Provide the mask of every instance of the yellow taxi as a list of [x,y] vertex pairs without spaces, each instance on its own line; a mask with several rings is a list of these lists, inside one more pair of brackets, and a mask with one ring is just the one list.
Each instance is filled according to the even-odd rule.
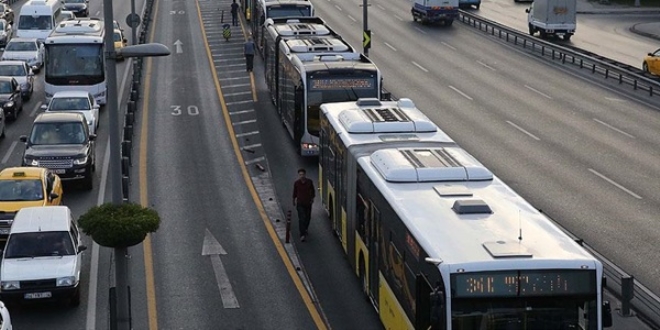
[[[118,29],[114,29],[114,36],[113,36],[115,51],[117,51],[121,49],[127,45],[127,40],[124,35],[122,30]],[[119,60],[123,60],[123,56],[122,56],[118,54],[118,58]]]
[[656,75],[660,75],[660,48],[652,53],[648,53],[646,57],[645,57],[642,65],[642,69],[646,72]]
[[60,178],[49,169],[36,167],[12,167],[3,169],[0,173],[0,241],[6,240],[15,214],[20,208],[31,206],[37,206],[60,205],[62,200],[63,192],[62,184]]

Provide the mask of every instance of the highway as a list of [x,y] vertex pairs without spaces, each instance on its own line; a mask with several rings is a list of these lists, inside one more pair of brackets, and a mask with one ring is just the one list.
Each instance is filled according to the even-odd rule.
[[[229,8],[229,1],[157,0],[149,41],[166,44],[174,52],[170,57],[147,60],[134,142],[131,199],[157,209],[162,219],[161,228],[142,245],[130,249],[133,329],[301,329],[322,328],[322,317],[335,329],[380,329],[377,315],[364,297],[329,228],[318,202],[315,207],[309,242],[294,241],[316,295],[310,298],[297,281],[297,271],[287,261],[246,179],[254,175],[239,164],[251,155],[234,144],[240,133],[242,144],[254,129],[260,133],[249,141],[266,160],[283,211],[290,209],[291,186],[298,166],[308,168],[310,178],[318,178],[316,160],[298,158],[268,99],[259,58],[252,77],[241,71],[240,39],[227,44],[219,38],[219,25],[213,22],[212,7]],[[412,22],[409,2],[371,1],[369,23],[374,32],[371,56],[384,73],[385,86],[397,96],[409,98],[454,139],[533,204],[659,293],[657,241],[660,235],[654,220],[660,208],[656,179],[660,173],[657,107],[638,102],[587,78],[575,76],[485,36],[458,22],[451,28],[421,26]],[[89,248],[84,257],[82,304],[76,309],[51,304],[10,309],[15,329],[104,329],[108,327],[108,288],[113,279],[112,252],[85,239]],[[108,112],[103,109],[97,147],[98,165],[93,192],[66,189],[64,200],[77,216],[110,197],[107,185],[107,134]],[[318,14],[355,46],[361,45],[361,9],[354,1],[320,0],[314,2]],[[7,136],[0,144],[3,167],[21,164],[22,147],[17,136],[27,133],[43,97],[43,88],[39,83],[23,114],[7,127]],[[252,99],[251,95],[235,96],[214,81],[238,78],[257,85],[257,104],[241,109],[257,120],[244,126],[235,124],[251,118],[230,116],[231,104]],[[129,12],[130,2],[115,3],[115,18],[121,21]],[[128,60],[117,68],[120,85],[126,75]],[[100,17],[100,2],[91,2],[91,14]],[[175,41],[182,41],[181,52],[176,51]],[[240,38],[240,28],[234,27],[235,38]],[[13,6],[17,14],[20,3]]]
[[[592,83],[590,77],[575,76],[534,57],[496,41],[459,22],[450,28],[423,26],[412,22],[408,3],[382,0],[371,2],[369,25],[374,34],[370,55],[383,72],[386,87],[398,97],[408,97],[445,131],[534,205],[632,274],[656,293],[660,292],[660,285],[657,281],[659,255],[656,243],[660,234],[654,220],[660,208],[656,179],[660,174],[657,132],[660,124],[656,106],[637,102],[599,82]],[[361,10],[353,1],[327,0],[316,3],[317,13],[354,45],[361,45]]]
[[[653,39],[635,34],[629,30],[632,25],[638,23],[657,22],[657,13],[642,14],[640,9],[637,13],[627,13],[623,12],[608,14],[586,13],[577,15],[577,23],[576,32],[569,42],[554,38],[555,43],[574,46],[641,69],[642,59],[648,53],[657,49],[657,43]],[[527,9],[530,3],[522,2],[517,3],[512,0],[491,0],[483,2],[479,10],[469,10],[471,12],[528,34],[526,7]],[[582,6],[578,2],[578,8],[589,8],[589,5]],[[600,5],[604,11],[608,6]],[[597,7],[598,3],[591,6]]]
[[[83,257],[83,268],[81,280],[81,291],[82,302],[80,307],[71,308],[63,304],[42,304],[10,307],[11,319],[15,329],[93,329],[106,327],[108,323],[107,314],[107,283],[111,278],[110,249],[100,249],[92,244],[91,239],[85,236],[84,241],[88,248]],[[97,170],[95,176],[95,188],[91,191],[82,191],[74,184],[65,184],[63,203],[71,208],[74,216],[79,216],[105,199],[108,194],[105,190],[104,164],[106,157],[108,138],[108,111],[102,108],[97,143]],[[42,111],[39,107],[44,102],[43,83],[43,69],[35,78],[34,92],[29,102],[25,103],[24,110],[15,122],[7,123],[6,136],[0,143],[1,167],[20,166],[24,147],[18,136],[28,134],[35,116]],[[116,3],[114,10],[115,17],[123,24],[124,18],[130,11],[130,2]],[[125,76],[129,79],[127,61],[118,65],[117,69],[120,86],[126,86]],[[93,1],[90,4],[90,17],[101,17],[102,13],[101,2]],[[26,1],[21,1],[11,5],[17,20],[21,5]],[[141,11],[144,1],[136,0],[136,8]],[[106,282],[102,289],[97,289],[96,283]],[[95,253],[98,257],[92,263],[92,257]],[[127,93],[122,93],[124,99]],[[99,276],[89,276],[93,273]],[[90,293],[90,285],[93,289]]]

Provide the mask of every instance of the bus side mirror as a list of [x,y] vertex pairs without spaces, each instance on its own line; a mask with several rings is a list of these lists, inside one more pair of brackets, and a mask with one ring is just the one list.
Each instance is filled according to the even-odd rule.
[[430,293],[431,313],[430,317],[431,325],[431,329],[444,329],[445,318],[445,314],[444,310],[445,302],[444,292],[439,290],[435,290]]
[[609,301],[605,301],[603,302],[602,315],[602,324],[603,328],[605,328],[612,327],[613,323],[612,318],[612,313],[610,303]]

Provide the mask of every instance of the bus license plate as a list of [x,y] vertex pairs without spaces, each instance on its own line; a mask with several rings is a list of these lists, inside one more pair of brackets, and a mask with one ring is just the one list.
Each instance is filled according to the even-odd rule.
[[50,298],[52,297],[52,293],[50,292],[38,292],[36,293],[26,293],[24,296],[25,299],[39,299]]

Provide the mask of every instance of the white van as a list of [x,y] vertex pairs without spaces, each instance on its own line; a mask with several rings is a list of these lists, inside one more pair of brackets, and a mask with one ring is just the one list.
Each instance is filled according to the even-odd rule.
[[30,38],[36,38],[43,42],[53,30],[58,23],[65,19],[65,15],[62,14],[63,9],[62,4],[59,0],[30,0],[21,7],[18,19],[15,25],[17,37]]

